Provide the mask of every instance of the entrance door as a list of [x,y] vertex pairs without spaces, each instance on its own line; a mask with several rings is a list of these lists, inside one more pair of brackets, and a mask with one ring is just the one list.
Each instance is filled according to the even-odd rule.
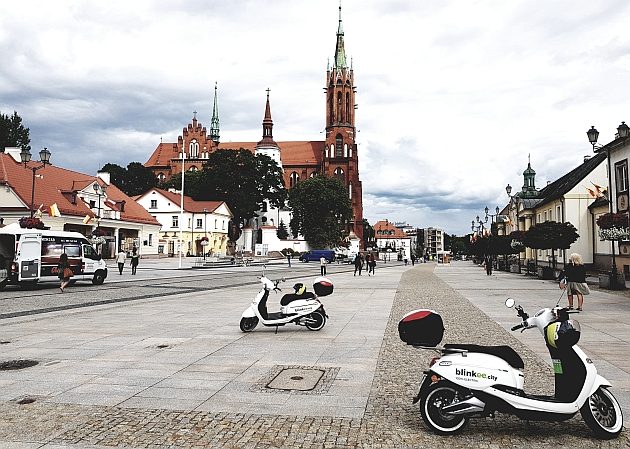
[[18,255],[19,265],[18,281],[38,280],[40,276],[41,244],[41,234],[23,234],[20,239],[19,251]]

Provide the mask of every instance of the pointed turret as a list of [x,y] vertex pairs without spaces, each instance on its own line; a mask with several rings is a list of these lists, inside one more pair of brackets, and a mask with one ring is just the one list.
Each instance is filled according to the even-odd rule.
[[215,81],[214,97],[213,112],[211,120],[210,137],[212,141],[218,144],[220,136],[219,133],[219,120],[218,111],[217,88],[217,84]]
[[338,69],[347,68],[346,58],[344,44],[344,36],[342,20],[341,15],[341,3],[340,1],[339,12],[339,22],[337,34],[337,40],[335,54],[334,67]]
[[267,96],[264,119],[262,123],[263,127],[263,139],[257,143],[255,152],[258,154],[264,154],[272,158],[282,169],[282,164],[280,154],[280,148],[274,140],[273,137],[273,122],[271,117],[270,102],[269,97],[270,89],[267,89]]
[[257,146],[271,146],[269,145],[277,146],[276,142],[273,139],[273,122],[271,117],[270,106],[269,93],[270,95],[270,89],[267,89],[267,96],[265,112],[264,118],[262,123],[263,127],[263,136],[262,140],[258,142]]
[[525,171],[523,172],[524,182],[522,189],[521,197],[534,197],[539,193],[535,186],[535,176],[536,172],[532,169],[530,157],[528,157],[528,165]]

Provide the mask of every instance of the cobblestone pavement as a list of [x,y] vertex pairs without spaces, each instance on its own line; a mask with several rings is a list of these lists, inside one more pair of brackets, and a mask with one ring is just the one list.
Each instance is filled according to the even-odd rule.
[[552,383],[551,371],[543,361],[433,274],[433,266],[428,264],[410,269],[403,274],[386,329],[366,410],[362,418],[315,417],[201,412],[184,412],[149,409],[132,409],[47,403],[43,401],[22,405],[12,402],[0,403],[0,448],[85,448],[106,447],[141,448],[261,448],[274,447],[317,448],[361,448],[438,447],[446,443],[450,448],[558,447],[589,448],[607,448],[630,447],[627,431],[618,440],[602,442],[592,438],[583,422],[578,417],[561,424],[529,423],[502,415],[494,419],[473,420],[462,434],[446,438],[431,434],[423,424],[416,406],[412,406],[411,401],[419,386],[420,374],[434,353],[406,346],[398,339],[397,322],[404,313],[417,308],[429,308],[439,311],[444,318],[446,330],[444,341],[489,344],[499,341],[511,345],[520,353],[526,364],[526,389],[544,393]]

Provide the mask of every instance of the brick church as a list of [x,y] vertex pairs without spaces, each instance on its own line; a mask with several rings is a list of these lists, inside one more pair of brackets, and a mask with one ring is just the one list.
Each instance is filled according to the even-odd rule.
[[213,111],[209,133],[194,115],[191,122],[184,128],[176,143],[161,142],[144,165],[152,170],[158,179],[167,180],[182,170],[182,151],[185,151],[184,164],[185,170],[195,171],[201,169],[209,154],[220,149],[231,149],[236,150],[243,148],[253,152],[266,154],[273,158],[283,170],[285,185],[290,188],[299,182],[320,173],[340,179],[347,188],[353,209],[353,222],[350,227],[362,242],[363,227],[362,188],[359,174],[355,119],[355,96],[356,92],[353,69],[348,63],[344,46],[344,35],[341,14],[341,7],[339,7],[339,21],[336,36],[336,45],[333,65],[327,67],[326,78],[325,129],[326,141],[275,141],[273,137],[273,124],[268,90],[262,129],[262,139],[258,142],[220,142],[217,91],[215,87]]

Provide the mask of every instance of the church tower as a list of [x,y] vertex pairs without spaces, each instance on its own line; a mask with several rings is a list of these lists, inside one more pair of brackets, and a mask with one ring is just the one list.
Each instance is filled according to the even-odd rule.
[[267,95],[265,112],[262,124],[263,130],[262,140],[257,143],[255,149],[256,154],[263,154],[268,156],[276,162],[282,170],[282,163],[280,155],[280,148],[273,138],[273,121],[271,117],[270,101],[269,99],[270,89],[267,89]]
[[328,66],[326,77],[326,125],[325,129],[326,135],[322,167],[324,173],[328,176],[337,178],[347,187],[349,197],[352,202],[353,216],[350,228],[362,242],[363,238],[362,188],[359,178],[355,120],[355,99],[356,89],[354,83],[354,75],[352,64],[348,65],[344,44],[344,35],[340,4],[338,28],[336,35],[336,46],[333,67]]

